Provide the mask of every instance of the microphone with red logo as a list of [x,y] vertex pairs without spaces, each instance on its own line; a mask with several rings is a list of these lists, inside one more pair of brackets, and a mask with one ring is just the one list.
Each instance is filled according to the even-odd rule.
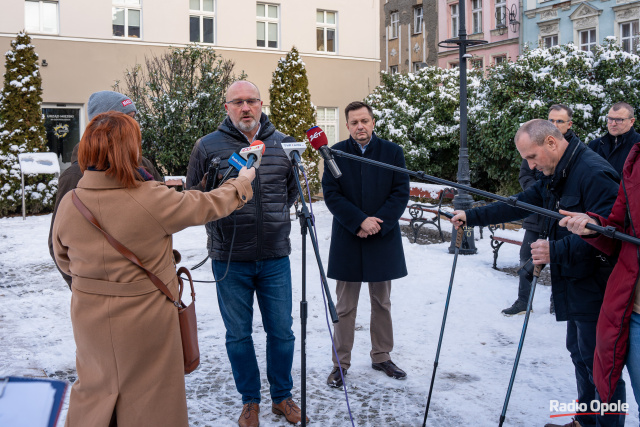
[[241,157],[247,160],[246,166],[248,170],[252,167],[259,168],[262,156],[265,150],[265,145],[261,140],[256,140],[248,147],[243,148],[239,153]]
[[319,151],[334,178],[340,178],[342,174],[339,169],[328,146],[328,141],[325,133],[320,127],[315,126],[305,132],[313,148]]

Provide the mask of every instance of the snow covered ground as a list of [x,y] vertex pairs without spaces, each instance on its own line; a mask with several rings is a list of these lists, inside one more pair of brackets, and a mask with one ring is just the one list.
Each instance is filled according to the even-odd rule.
[[[492,254],[486,233],[485,238],[477,241],[478,255],[459,258],[428,422],[429,426],[494,426],[498,423],[522,327],[523,316],[508,318],[499,313],[516,299],[517,279],[491,268]],[[405,381],[393,380],[370,368],[369,309],[367,289],[363,287],[352,364],[347,377],[349,400],[356,426],[421,426],[433,366],[453,257],[448,252],[448,243],[422,246],[412,244],[404,237],[404,247],[410,276],[394,282],[392,295],[395,344],[392,359],[409,374]],[[47,239],[51,215],[0,219],[0,375],[10,375],[75,379],[75,349],[69,317],[70,292],[49,257]],[[534,306],[505,424],[509,426],[541,426],[550,421],[549,401],[553,399],[568,403],[576,397],[573,369],[565,344],[565,323],[559,323],[548,313],[550,286],[538,286]],[[192,426],[236,426],[242,405],[234,385],[224,346],[224,327],[218,311],[214,285],[196,284],[201,356],[201,368],[186,377],[190,421]],[[332,367],[330,341],[315,260],[309,243],[307,258],[309,311],[307,345],[307,391],[308,415],[315,426],[350,426],[344,392],[326,387],[325,381]],[[261,407],[261,426],[288,426],[282,418],[271,413],[265,362],[265,337],[256,303],[254,337],[261,368],[263,400]],[[183,254],[183,265],[192,266],[205,256],[205,232],[202,226],[177,233],[173,244]],[[300,298],[301,246],[298,223],[292,224],[292,256],[295,335],[300,338],[299,302]],[[327,262],[332,217],[322,203],[315,203],[321,256]],[[499,268],[518,265],[518,247],[505,244],[500,251]],[[295,400],[300,398],[300,343],[297,339],[293,371]],[[626,425],[638,425],[638,410],[629,384],[626,396],[631,405]],[[208,264],[194,272],[194,279],[212,280]],[[63,425],[66,412],[66,403],[59,424]]]

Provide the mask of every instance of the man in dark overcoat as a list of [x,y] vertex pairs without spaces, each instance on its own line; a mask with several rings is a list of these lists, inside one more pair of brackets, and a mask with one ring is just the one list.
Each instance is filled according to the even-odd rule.
[[[409,178],[407,174],[400,173],[348,159],[336,158],[336,162],[343,175],[338,180],[325,168],[322,180],[323,192],[326,205],[333,215],[332,235],[327,276],[336,280],[337,309],[339,320],[334,329],[333,369],[327,381],[329,386],[341,387],[351,361],[358,299],[362,282],[368,282],[371,305],[370,331],[372,348],[370,354],[373,368],[397,379],[405,378],[407,374],[391,361],[390,356],[393,346],[390,293],[392,280],[406,276],[407,272],[398,220],[404,212],[409,198]],[[336,144],[333,148],[365,158],[405,167],[405,162],[402,149],[396,144],[379,138],[372,132],[375,124],[371,107],[362,102],[353,102],[344,109],[351,138]]]
[[617,102],[611,107],[605,119],[607,123],[608,132],[601,137],[593,140],[587,145],[599,154],[609,162],[620,175],[622,175],[622,170],[631,149],[636,143],[640,142],[640,134],[634,130],[634,125],[635,121],[634,114],[634,108],[626,102]]

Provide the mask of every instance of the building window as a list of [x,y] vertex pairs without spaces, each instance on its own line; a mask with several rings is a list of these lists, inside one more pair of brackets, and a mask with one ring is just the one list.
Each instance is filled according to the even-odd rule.
[[413,9],[414,15],[414,34],[418,34],[422,33],[423,19],[423,7],[420,6]]
[[495,3],[495,8],[496,28],[506,26],[506,0],[496,0]]
[[638,43],[639,39],[639,21],[633,21],[620,24],[620,36],[621,40],[622,48],[625,52],[633,53],[637,52]]
[[334,107],[317,107],[317,125],[323,129],[327,137],[329,145],[332,145],[338,142],[338,108]]
[[449,63],[449,69],[454,69],[459,67],[459,62],[453,62]]
[[553,35],[549,36],[543,37],[543,46],[546,48],[550,48],[558,45],[558,35]]
[[257,46],[259,47],[278,48],[279,18],[279,6],[270,4],[257,3],[256,8],[257,14]]
[[58,5],[57,1],[25,1],[25,28],[27,32],[45,33],[58,34]]
[[262,107],[262,113],[263,113],[268,116],[270,115],[270,106],[264,105]]
[[596,43],[596,29],[589,29],[587,30],[579,31],[580,49],[584,51],[588,51],[595,47]]
[[140,0],[113,0],[112,17],[113,36],[118,37],[122,37],[141,38],[141,9]]
[[482,0],[472,0],[472,9],[473,29],[473,33],[482,33]]
[[214,11],[214,0],[189,0],[190,8],[189,24],[190,30],[190,42],[205,43],[214,43]]
[[413,62],[412,66],[413,72],[418,72],[418,71],[426,66],[426,64],[420,61],[415,61],[417,62]]
[[494,65],[499,65],[504,63],[507,62],[507,56],[505,55],[494,56]]
[[483,58],[475,58],[470,61],[471,63],[471,68],[474,69],[483,69]]
[[398,73],[398,66],[396,65],[389,67],[389,72],[392,76],[393,75]]
[[317,51],[322,52],[336,52],[336,30],[337,12],[325,11],[317,10]]
[[392,12],[390,15],[390,32],[389,37],[390,39],[394,39],[398,37],[399,16],[399,12]]
[[457,37],[459,32],[459,14],[458,4],[455,4],[450,6],[451,18],[451,37]]

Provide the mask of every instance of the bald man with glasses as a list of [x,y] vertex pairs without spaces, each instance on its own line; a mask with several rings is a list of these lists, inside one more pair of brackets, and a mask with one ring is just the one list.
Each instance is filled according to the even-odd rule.
[[632,147],[635,143],[640,142],[640,134],[636,132],[633,126],[635,122],[634,113],[634,108],[626,102],[618,102],[611,107],[605,119],[607,124],[608,132],[603,136],[590,142],[589,147],[595,151],[608,161],[621,176],[622,170],[629,153]]

